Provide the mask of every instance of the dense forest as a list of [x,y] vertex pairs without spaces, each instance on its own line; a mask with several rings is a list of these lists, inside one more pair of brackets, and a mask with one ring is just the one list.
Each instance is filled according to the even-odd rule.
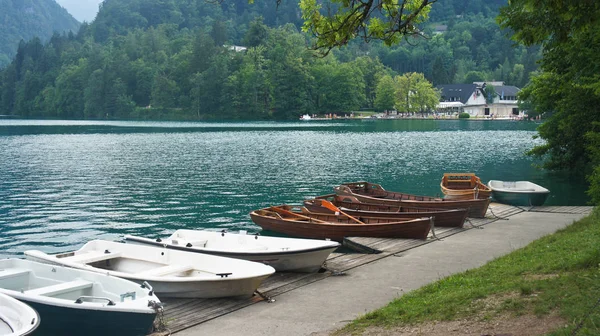
[[79,28],[79,22],[72,17],[68,12],[53,0],[1,0],[0,5],[0,69],[8,65],[14,57],[16,53],[20,40],[28,41],[35,37],[39,37],[42,41],[46,41],[52,36],[53,32],[57,32],[61,33],[70,31],[76,33]]
[[537,68],[536,61],[540,55],[539,47],[514,46],[494,21],[498,11],[507,1],[485,1],[449,0],[433,4],[430,19],[422,29],[425,34],[390,48],[376,42],[365,43],[358,40],[322,58],[306,47],[311,45],[310,36],[301,32],[301,15],[296,1],[282,1],[278,7],[273,0],[258,0],[251,4],[246,0],[227,0],[220,2],[189,0],[105,0],[94,22],[82,25],[77,35],[55,34],[45,45],[38,38],[19,45],[15,58],[0,74],[0,114],[28,117],[106,119],[295,119],[306,113],[345,113],[362,109],[374,109],[379,79],[410,72],[421,73],[435,85],[447,83],[468,83],[480,80],[502,80],[511,85],[524,86]]

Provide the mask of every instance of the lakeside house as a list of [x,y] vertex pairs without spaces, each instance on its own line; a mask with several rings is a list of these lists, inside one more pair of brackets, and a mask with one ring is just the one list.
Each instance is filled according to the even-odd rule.
[[[517,103],[517,95],[520,89],[514,86],[504,85],[504,82],[496,81],[492,82],[475,82],[472,84],[448,84],[436,86],[441,93],[441,99],[437,110],[443,113],[453,114],[466,112],[472,117],[515,118],[523,117],[523,112],[519,111]],[[494,90],[487,89],[490,85]],[[486,91],[490,96],[486,98]]]

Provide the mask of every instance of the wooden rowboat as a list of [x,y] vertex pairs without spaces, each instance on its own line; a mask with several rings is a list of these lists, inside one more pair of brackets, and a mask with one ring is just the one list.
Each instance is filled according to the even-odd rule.
[[327,239],[342,241],[344,237],[377,237],[400,238],[426,239],[432,224],[432,217],[425,217],[416,219],[412,218],[388,218],[362,217],[357,221],[344,215],[306,213],[295,211],[292,206],[283,205],[252,211],[250,215],[253,221],[264,229],[282,233],[292,236],[308,238]]
[[486,185],[481,182],[480,178],[473,173],[445,173],[440,184],[441,189],[444,194],[446,199],[476,199],[481,198],[486,199],[491,196],[491,189]]
[[353,183],[346,183],[334,188],[337,195],[344,196],[353,196],[361,202],[397,206],[404,206],[424,208],[447,209],[468,209],[468,213],[469,217],[484,218],[490,202],[490,198],[482,199],[455,200],[415,195],[397,192],[387,191],[377,184],[366,182],[355,182]]
[[396,205],[386,205],[361,202],[353,196],[340,196],[332,194],[315,197],[315,199],[305,200],[303,204],[305,208],[314,213],[330,213],[334,212],[322,204],[323,199],[342,209],[347,214],[357,217],[361,217],[365,216],[372,217],[397,218],[410,218],[433,217],[435,226],[440,227],[463,227],[468,214],[468,209],[433,209]]

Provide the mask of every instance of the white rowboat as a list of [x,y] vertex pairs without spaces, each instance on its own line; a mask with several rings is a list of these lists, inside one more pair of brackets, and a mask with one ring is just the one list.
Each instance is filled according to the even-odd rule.
[[42,321],[37,331],[44,334],[55,335],[145,335],[151,332],[154,320],[159,309],[160,300],[148,290],[133,282],[102,274],[20,259],[0,259],[0,293],[26,303],[38,312]]
[[8,296],[0,293],[0,336],[18,336],[31,334],[39,325],[40,320],[37,312],[26,304]]
[[87,243],[79,250],[72,252],[53,255],[49,255],[40,251],[25,251],[26,258],[49,263],[56,264],[108,274],[141,283],[147,280],[159,297],[200,298],[209,298],[239,296],[251,296],[263,280],[275,272],[272,267],[259,263],[236,259],[148,246],[121,243],[99,240],[95,240]]
[[337,242],[322,240],[274,237],[254,235],[248,235],[244,230],[239,233],[219,232],[200,230],[182,230],[176,231],[170,236],[166,238],[153,239],[128,235],[124,237],[127,242],[159,246],[177,250],[206,253],[208,254],[260,262],[271,266],[278,271],[309,272],[315,272],[319,270],[325,260],[331,252],[341,245]]
[[528,181],[509,181],[489,180],[488,185],[492,191],[492,197],[498,202],[512,205],[523,206],[540,206],[544,204],[550,192],[548,189]]

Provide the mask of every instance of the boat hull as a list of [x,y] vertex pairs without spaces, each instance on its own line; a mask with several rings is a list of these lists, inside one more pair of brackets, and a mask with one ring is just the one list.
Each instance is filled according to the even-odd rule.
[[263,263],[272,267],[277,271],[296,272],[305,272],[309,273],[319,271],[325,260],[339,245],[312,249],[299,252],[290,251],[290,252],[283,251],[279,252],[257,253],[243,253],[211,250],[190,248],[184,246],[176,245],[163,241],[159,243],[154,240],[139,237],[127,236],[125,240],[132,243],[149,245],[171,249],[195,253],[200,253],[233,258]]
[[498,202],[518,206],[540,206],[544,204],[550,192],[548,189],[528,181],[506,181],[490,180],[488,184],[492,191],[492,197]]
[[[336,223],[330,222],[322,223],[314,221],[305,221],[289,220],[261,215],[256,210],[250,213],[252,221],[266,230],[283,233],[290,236],[320,239],[329,239],[340,242],[346,237],[375,237],[398,238],[426,239],[431,227],[431,218],[415,219],[403,222],[393,222],[388,219],[380,219],[381,223],[359,224],[361,223]],[[372,218],[373,223],[377,221],[377,218]]]
[[122,279],[66,267],[61,267],[19,259],[2,259],[0,263],[0,292],[27,304],[38,312],[42,322],[35,335],[144,335],[151,332],[160,302],[158,298],[136,284]]
[[500,203],[518,206],[540,206],[544,204],[549,194],[547,193],[516,193],[500,191],[493,191],[492,196],[496,201]]
[[99,336],[103,335],[118,336],[138,336],[148,335],[152,330],[155,314],[130,313],[98,310],[80,309],[74,309],[67,307],[55,306],[21,299],[20,301],[25,302],[38,312],[42,321],[39,328],[36,330],[35,335],[72,335]]
[[[350,201],[346,201],[334,195],[325,195],[316,197],[317,200],[322,199],[328,200],[347,214],[356,217],[366,216],[370,217],[393,218],[410,218],[433,217],[435,227],[463,227],[468,214],[467,209],[432,209],[424,208],[399,206],[383,205],[371,203],[359,203]],[[315,204],[314,200],[305,200],[304,205],[309,211],[317,213],[333,213],[333,211],[325,207]]]
[[86,243],[80,250],[61,254],[49,255],[40,251],[24,251],[27,259],[92,271],[98,273],[111,275],[141,284],[147,281],[151,286],[158,297],[189,298],[250,297],[263,280],[276,271],[272,267],[266,265],[230,258],[185,252],[162,248],[97,240]]
[[[362,202],[395,206],[403,206],[415,208],[430,208],[450,210],[451,209],[468,209],[468,217],[484,218],[490,203],[490,198],[482,199],[457,200],[434,198],[435,197],[413,195],[402,193],[386,191],[379,186],[365,182],[361,183],[344,184],[335,188],[336,194],[342,196],[352,196]],[[376,186],[378,189],[370,189],[371,186]],[[361,188],[353,188],[359,184]]]
[[[181,298],[212,298],[235,297],[251,297],[259,286],[270,274],[262,276],[258,277],[245,278],[226,281],[205,281],[201,283],[195,282],[184,282],[178,283],[172,282],[152,281],[148,281],[153,287],[158,297]],[[135,279],[128,279],[140,283],[143,281]]]

